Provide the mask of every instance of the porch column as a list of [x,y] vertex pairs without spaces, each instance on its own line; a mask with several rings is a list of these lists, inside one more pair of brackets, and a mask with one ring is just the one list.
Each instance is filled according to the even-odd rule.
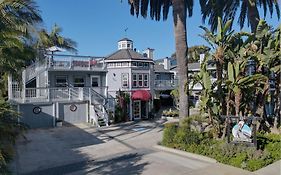
[[[133,105],[132,100],[130,97],[129,109],[130,107],[130,113],[129,111],[130,115],[129,113],[130,119],[130,121],[132,121],[133,115],[133,108],[132,103]],[[132,94],[130,91],[130,96],[131,98]]]

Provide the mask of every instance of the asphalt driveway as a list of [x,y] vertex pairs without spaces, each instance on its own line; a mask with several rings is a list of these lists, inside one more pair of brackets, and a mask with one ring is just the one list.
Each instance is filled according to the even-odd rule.
[[[16,148],[16,156],[14,161],[11,166],[15,174],[32,174],[37,175],[44,174],[48,175],[65,174],[95,174],[112,175],[137,174],[158,174],[167,175],[171,174],[175,175],[192,174],[209,174],[208,170],[221,165],[181,156],[154,149],[154,145],[161,141],[163,126],[161,121],[151,121],[133,122],[102,128],[95,128],[85,125],[74,126],[46,129],[31,130],[26,133],[25,138],[21,138],[17,141]],[[228,171],[232,171],[231,167]]]

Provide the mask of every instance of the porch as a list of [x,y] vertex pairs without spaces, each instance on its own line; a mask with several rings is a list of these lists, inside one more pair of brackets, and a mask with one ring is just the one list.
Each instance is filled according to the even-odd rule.
[[46,102],[58,102],[69,101],[67,102],[74,101],[84,101],[88,100],[92,102],[93,103],[103,104],[107,97],[107,91],[108,87],[106,86],[94,87],[66,87],[44,88],[29,88],[21,89],[15,82],[12,86],[11,91],[9,91],[9,99],[11,102],[22,103]]

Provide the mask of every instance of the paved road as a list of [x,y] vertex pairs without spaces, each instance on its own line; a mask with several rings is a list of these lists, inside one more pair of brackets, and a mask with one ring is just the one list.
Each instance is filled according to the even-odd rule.
[[98,129],[83,125],[77,126],[65,127],[49,129],[31,130],[26,134],[26,139],[18,139],[16,146],[17,153],[15,160],[12,165],[15,174],[41,175],[60,174],[68,174],[72,175],[85,174],[119,175],[134,174],[154,174],[169,175],[210,174],[209,169],[215,170],[224,168],[226,172],[242,172],[239,174],[246,174],[248,173],[238,169],[218,164],[211,164],[211,163],[184,157],[158,150],[153,147],[161,140],[163,127],[160,120],[159,122],[144,121],[143,122],[122,124],[114,126]]

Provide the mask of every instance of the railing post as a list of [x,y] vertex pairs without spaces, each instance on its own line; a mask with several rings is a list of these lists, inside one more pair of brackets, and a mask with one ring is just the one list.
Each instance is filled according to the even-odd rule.
[[25,69],[22,73],[22,98],[23,102],[25,102],[26,92],[25,93],[26,87],[25,89],[26,83],[26,71]]
[[13,90],[12,87],[12,78],[11,74],[8,74],[8,98],[11,99],[12,99]]

